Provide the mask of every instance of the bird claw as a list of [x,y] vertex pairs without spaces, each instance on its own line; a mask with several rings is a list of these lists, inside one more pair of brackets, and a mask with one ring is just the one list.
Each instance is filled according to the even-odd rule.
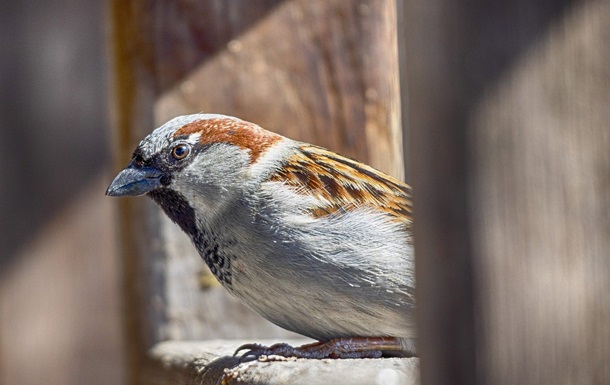
[[[352,343],[357,339],[342,339],[338,338],[325,342],[317,342],[297,347],[294,347],[286,343],[277,343],[269,346],[253,343],[241,345],[235,352],[233,356],[237,356],[240,351],[248,349],[239,359],[242,362],[252,360],[256,360],[263,356],[274,356],[302,358],[310,359],[343,358],[378,358],[382,356],[382,351],[377,349],[360,349]],[[361,344],[370,342],[368,339],[363,339]]]
[[244,344],[238,347],[233,354],[233,357],[237,356],[240,351],[245,350],[250,350],[262,348],[265,348],[265,346],[260,344],[252,343],[246,343],[248,344]]
[[270,349],[266,346],[261,344],[253,343],[247,343],[249,344],[244,344],[238,347],[234,353],[232,357],[237,357],[240,351],[247,350],[244,354],[240,355],[239,360],[241,362],[258,359],[261,355],[268,355],[266,352]]
[[287,357],[301,357],[299,353],[299,349],[285,343],[277,343],[270,346],[255,343],[251,343],[245,344],[237,348],[233,355],[235,358],[241,350],[248,350],[240,356],[239,361],[242,362],[258,359],[263,356],[271,356],[273,355]]

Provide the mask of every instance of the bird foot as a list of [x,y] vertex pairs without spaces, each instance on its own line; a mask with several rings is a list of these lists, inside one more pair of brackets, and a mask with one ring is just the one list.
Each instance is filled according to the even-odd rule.
[[400,340],[392,337],[356,337],[352,338],[339,338],[333,339],[323,342],[317,342],[296,347],[294,347],[286,343],[279,343],[269,346],[254,343],[241,345],[235,352],[233,356],[237,356],[240,351],[248,350],[240,356],[240,361],[256,360],[263,356],[274,356],[291,357],[311,359],[322,359],[331,358],[336,359],[359,358],[378,358],[382,357],[384,351],[396,351],[401,350]]

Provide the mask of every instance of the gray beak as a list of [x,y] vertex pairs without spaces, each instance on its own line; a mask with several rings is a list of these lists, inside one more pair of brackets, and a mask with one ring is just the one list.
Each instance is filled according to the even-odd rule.
[[153,167],[137,167],[131,164],[118,174],[109,186],[106,192],[106,195],[111,196],[138,196],[162,187],[161,178],[163,176],[163,172]]

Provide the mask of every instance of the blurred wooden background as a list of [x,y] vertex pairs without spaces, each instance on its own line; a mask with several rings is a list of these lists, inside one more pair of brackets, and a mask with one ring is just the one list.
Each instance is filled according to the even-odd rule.
[[107,96],[104,1],[34,0],[24,2],[2,1],[0,7],[0,385],[74,385],[81,384],[102,385],[123,383],[124,371],[122,348],[118,270],[119,266],[114,237],[116,228],[112,203],[103,195],[110,176],[110,137]]
[[[147,202],[120,200],[121,212],[147,216],[147,227],[112,216],[111,201],[102,195],[109,179],[102,20],[106,14],[112,35],[108,48],[113,54],[109,95],[116,153],[114,171],[125,164],[135,143],[170,114],[206,110],[237,115],[296,138],[316,142],[401,176],[402,139],[400,119],[408,137],[409,178],[416,189],[416,242],[421,318],[422,381],[426,384],[514,383],[519,384],[610,384],[610,126],[610,1],[471,2],[407,1],[305,1],[208,2],[180,0],[110,1],[104,14],[102,2],[82,4],[71,0],[4,2],[0,5],[2,54],[0,61],[0,204],[0,384],[44,384],[123,383],[124,354],[139,371],[143,366],[146,347],[164,338],[267,336],[281,332],[249,316],[219,288],[201,285],[198,255],[181,247],[180,234]],[[120,335],[119,280],[128,298],[123,304],[127,338]],[[125,245],[124,236],[137,242],[121,250],[125,264],[119,268],[116,242]],[[240,315],[225,326],[223,316],[231,310]],[[397,73],[402,81],[398,98]]]
[[407,88],[410,131],[408,150],[415,192],[415,236],[423,384],[610,384],[610,22],[610,1],[563,1],[459,2],[434,0],[423,2],[407,1],[404,8]]
[[[113,102],[117,128],[118,167],[125,165],[138,141],[156,126],[177,115],[202,111],[228,114],[255,122],[266,128],[296,139],[315,143],[369,163],[398,177],[403,175],[395,2],[391,0],[359,1],[260,1],[256,2],[142,1],[117,1],[112,2],[115,101]],[[269,323],[237,302],[221,287],[201,287],[201,275],[204,265],[188,239],[153,203],[143,199],[121,199],[122,239],[128,307],[133,310],[127,319],[132,379],[137,382],[146,377],[147,367],[157,365],[148,359],[147,352],[154,343],[165,340],[231,338],[287,337],[291,334]]]

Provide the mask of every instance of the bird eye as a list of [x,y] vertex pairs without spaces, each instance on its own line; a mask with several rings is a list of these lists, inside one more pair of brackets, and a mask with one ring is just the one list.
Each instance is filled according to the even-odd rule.
[[189,155],[190,151],[190,146],[187,144],[182,143],[177,145],[173,148],[171,153],[173,158],[177,160],[181,160],[185,158]]

